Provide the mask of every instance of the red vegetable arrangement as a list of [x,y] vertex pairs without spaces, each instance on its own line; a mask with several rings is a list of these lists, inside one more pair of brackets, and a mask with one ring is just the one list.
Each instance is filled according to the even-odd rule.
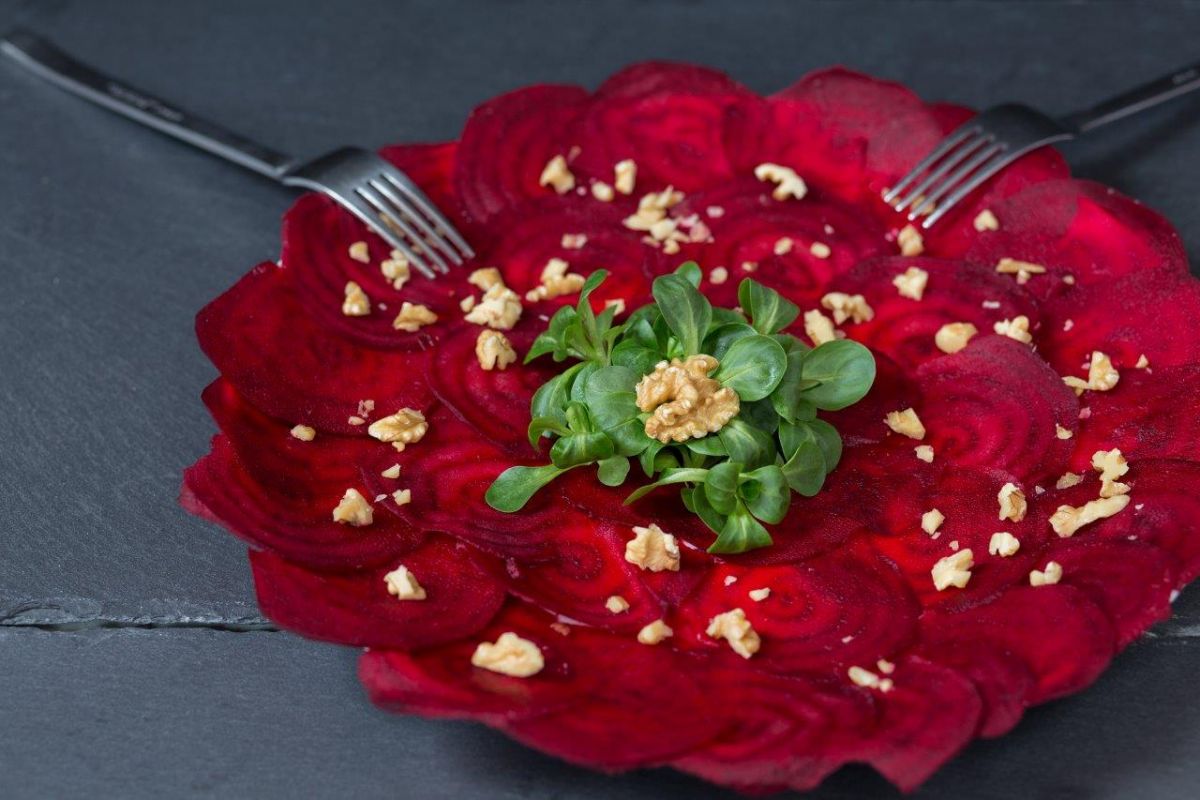
[[[1147,626],[1168,616],[1173,593],[1200,573],[1199,291],[1177,234],[1163,218],[1109,188],[1071,178],[1057,152],[1042,149],[1017,162],[929,233],[893,216],[878,196],[969,111],[922,101],[903,87],[839,69],[817,72],[766,98],[706,68],[654,63],[628,67],[591,93],[573,86],[532,86],[476,108],[458,142],[384,149],[469,236],[478,261],[440,281],[406,280],[406,265],[358,223],[321,196],[303,196],[285,217],[281,262],[260,264],[198,314],[199,342],[222,374],[202,395],[220,429],[210,452],[185,473],[182,504],[247,541],[261,608],[281,626],[311,637],[365,648],[360,676],[374,702],[403,713],[478,720],[561,758],[607,771],[662,764],[744,790],[809,789],[845,762],[867,762],[902,789],[915,787],[970,740],[1011,730],[1027,707],[1083,689]],[[586,303],[631,311],[651,302],[651,282],[689,260],[700,264],[700,290],[716,308],[733,309],[743,277],[775,290],[804,313],[786,330],[811,345],[845,336],[870,348],[877,372],[868,396],[843,410],[818,412],[845,444],[819,492],[794,498],[764,547],[709,553],[716,536],[667,486],[626,505],[630,491],[648,480],[635,463],[623,486],[606,486],[587,465],[563,474],[510,514],[489,506],[484,494],[504,469],[548,463],[527,437],[533,393],[568,367],[547,356],[521,361],[556,310],[577,304],[583,276],[608,271]]]

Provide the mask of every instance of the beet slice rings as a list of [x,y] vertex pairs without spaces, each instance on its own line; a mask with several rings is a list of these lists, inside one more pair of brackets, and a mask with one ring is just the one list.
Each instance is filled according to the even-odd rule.
[[[1016,163],[925,238],[921,255],[900,255],[897,220],[876,197],[966,112],[924,102],[901,86],[839,69],[815,72],[775,95],[762,98],[717,71],[651,62],[619,72],[593,93],[572,86],[534,86],[497,97],[475,110],[458,142],[385,149],[473,239],[478,263],[437,283],[415,280],[397,289],[378,267],[388,253],[357,223],[319,196],[302,197],[285,218],[282,260],[259,265],[197,315],[197,336],[222,376],[203,395],[221,432],[184,478],[182,503],[248,542],[261,607],[278,624],[307,636],[366,648],[359,673],[373,701],[402,713],[475,719],[572,762],[609,771],[664,764],[745,791],[810,788],[846,762],[867,762],[902,789],[912,789],[975,737],[1002,735],[1029,706],[1087,687],[1120,649],[1169,613],[1172,594],[1200,573],[1200,339],[1190,328],[1200,312],[1200,282],[1190,276],[1179,237],[1165,219],[1108,188],[1070,178],[1058,153],[1040,150]],[[623,495],[580,473],[542,493],[519,515],[500,514],[483,503],[485,487],[507,465],[538,463],[525,438],[530,395],[556,368],[549,362],[485,372],[472,352],[478,331],[459,308],[470,269],[494,265],[522,296],[550,258],[563,258],[576,272],[611,271],[595,301],[646,302],[651,279],[688,259],[729,271],[728,282],[701,284],[715,302],[731,306],[744,268],[809,311],[830,291],[864,295],[875,317],[839,327],[877,353],[880,379],[863,403],[827,417],[844,435],[846,451],[823,492],[793,505],[771,548],[739,556],[709,556],[710,537],[672,500],[620,507]],[[1091,455],[1116,447],[1128,458],[1129,506],[1063,539],[1050,528],[1054,510],[1094,500],[1101,485]],[[669,186],[685,194],[671,215],[702,220],[709,230],[670,254],[621,224],[643,195]],[[679,537],[683,562],[679,572],[645,572],[623,558],[632,526],[654,523]],[[473,650],[512,632],[538,647],[544,667],[520,678],[471,666]],[[367,435],[367,423],[402,407],[422,410],[430,432],[401,453]],[[740,607],[763,641],[749,659],[705,633],[710,617]],[[806,198],[778,200],[752,172],[766,161],[794,168],[809,184]],[[1061,376],[1086,377],[1092,352],[1107,353],[1121,379],[1111,390],[1072,392]],[[933,564],[967,547],[973,551],[972,577],[964,588],[935,589]],[[529,302],[509,337],[522,350],[565,298]],[[371,525],[333,522],[331,511],[351,488],[374,507]],[[392,330],[391,319],[405,301],[427,305],[439,320],[411,334]],[[888,430],[884,415],[913,407],[928,431],[921,443]],[[940,326],[957,321],[978,331],[962,351],[947,354],[934,344]],[[616,162],[637,163],[636,190],[601,200],[592,187],[613,184]],[[400,601],[385,577],[402,564],[420,581],[424,600]],[[1026,494],[1027,513],[1000,521],[996,493],[1010,481]],[[576,184],[562,193],[538,184],[541,170],[562,155]],[[346,281],[359,283],[373,303],[365,318],[340,313]],[[920,299],[899,292],[893,280],[912,267],[929,277]],[[638,642],[638,629],[661,618],[675,633],[655,646]],[[1022,546],[1008,558],[988,552],[991,535],[1010,532]],[[1028,576],[1053,561],[1063,569],[1056,584],[1032,586]],[[1020,316],[1028,322],[1028,343],[992,330]],[[1023,276],[996,271],[1005,257],[1045,268]],[[922,529],[922,515],[936,507],[946,519],[934,534]],[[359,239],[370,242],[369,264],[347,254]],[[312,426],[310,442],[289,435],[294,425]],[[604,606],[613,594],[629,604],[618,614]],[[913,453],[918,444],[933,446],[932,462]]]

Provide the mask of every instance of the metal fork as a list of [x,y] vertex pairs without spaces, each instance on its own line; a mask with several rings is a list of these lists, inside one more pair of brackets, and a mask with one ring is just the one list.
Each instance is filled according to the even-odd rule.
[[920,226],[928,230],[969,194],[1017,158],[1041,146],[1073,139],[1092,130],[1200,88],[1200,63],[1149,82],[1087,109],[1056,119],[1028,106],[1017,104],[1004,104],[988,108],[964,123],[947,136],[901,180],[883,194],[883,200],[899,213],[909,209],[907,217],[911,222],[927,214]]
[[475,254],[467,242],[410,178],[373,152],[348,146],[305,161],[275,151],[84,65],[36,34],[18,28],[0,41],[0,51],[36,74],[81,97],[270,178],[286,186],[314,190],[328,195],[407,257],[410,265],[429,278],[449,271],[450,264],[460,265]]

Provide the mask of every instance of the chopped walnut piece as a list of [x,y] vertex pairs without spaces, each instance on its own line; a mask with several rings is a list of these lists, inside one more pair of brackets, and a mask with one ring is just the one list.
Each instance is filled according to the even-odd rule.
[[989,554],[1004,557],[1009,557],[1016,554],[1019,550],[1020,544],[1019,540],[1009,532],[996,532],[990,537],[988,549]]
[[425,435],[428,429],[428,424],[422,412],[411,408],[405,407],[393,414],[379,419],[370,425],[367,432],[377,440],[387,443],[396,443],[409,444],[417,442]]
[[974,563],[972,550],[968,548],[958,551],[937,561],[931,571],[934,584],[937,591],[943,591],[952,586],[959,588],[965,588],[971,577],[971,569]]
[[496,284],[487,289],[480,300],[465,316],[466,321],[500,330],[508,330],[515,326],[521,316],[523,309],[520,298],[516,293],[502,284]]
[[630,195],[633,191],[635,185],[637,169],[636,164],[632,159],[625,159],[616,163],[614,170],[615,175],[614,186],[616,191],[624,195]]
[[477,268],[469,274],[467,279],[470,284],[475,286],[484,292],[489,290],[498,285],[503,286],[504,284],[501,274],[498,268],[494,267]]
[[977,232],[994,231],[999,229],[999,221],[992,211],[988,209],[984,209],[973,219],[973,227]]
[[1145,369],[1149,367],[1150,363],[1146,355],[1142,353],[1135,364],[1135,368],[1140,369]]
[[549,259],[542,271],[540,278],[541,284],[526,293],[525,300],[529,302],[537,302],[544,299],[551,299],[581,291],[586,278],[580,274],[568,272],[569,266],[568,262],[560,258],[555,257]]
[[782,237],[775,242],[773,249],[774,254],[782,256],[791,252],[794,246],[794,243],[792,239],[788,237]]
[[1031,276],[1046,273],[1046,268],[1042,265],[1006,257],[1000,259],[995,268],[996,273],[1015,275],[1018,284],[1023,285],[1028,282]]
[[707,216],[714,219],[722,217],[724,214],[724,208],[720,206],[710,205],[704,210]]
[[624,298],[611,298],[605,301],[605,308],[614,308],[614,316],[619,316],[625,312],[626,308],[626,304]]
[[902,256],[914,257],[921,255],[924,251],[924,242],[921,234],[916,227],[910,224],[900,230],[897,235],[897,242]]
[[741,265],[741,269],[745,272],[755,272],[758,268],[758,263],[753,261],[744,261]]
[[1127,484],[1119,482],[1116,479],[1126,474],[1129,468],[1127,462],[1120,449],[1114,449],[1106,451],[1101,450],[1094,453],[1091,460],[1092,467],[1100,472],[1102,484],[1099,494],[1100,498],[1108,498],[1129,493],[1130,488]]
[[714,285],[720,285],[725,283],[728,278],[728,270],[722,266],[717,266],[712,269],[709,274],[709,281]]
[[569,234],[563,234],[561,241],[561,247],[564,249],[581,249],[586,245],[588,238],[586,234]]
[[1022,343],[1028,344],[1032,342],[1032,336],[1029,332],[1030,321],[1026,315],[1019,315],[1011,319],[1006,319],[994,324],[993,329],[996,334],[1008,337]]
[[929,445],[920,445],[914,448],[914,451],[918,459],[927,463],[932,463],[935,455],[933,447]]
[[1055,488],[1061,490],[1073,487],[1083,482],[1084,479],[1082,475],[1071,472],[1066,472],[1056,481]]
[[356,527],[370,526],[373,522],[373,510],[370,504],[362,494],[356,489],[350,487],[344,494],[332,513],[332,518],[336,522]]
[[358,415],[365,418],[370,416],[375,411],[375,402],[371,399],[365,399],[358,401],[357,410]]
[[342,313],[346,316],[356,317],[369,315],[371,308],[370,299],[358,283],[350,281],[345,284],[344,291],[344,300],[342,306]]
[[402,305],[401,310],[393,322],[393,329],[409,332],[414,332],[426,325],[435,323],[438,318],[436,314],[423,304],[415,304],[405,301]]
[[[675,232],[676,222],[672,220],[667,220],[667,211],[682,201],[684,195],[669,185],[664,191],[649,193],[640,198],[637,212],[623,220],[623,225],[631,230],[652,232],[655,241],[662,241]],[[655,224],[668,221],[669,226],[659,226],[657,235],[653,233]]]
[[477,302],[475,296],[468,295],[460,300],[459,307],[464,313],[464,314],[471,311]]
[[756,602],[761,602],[767,599],[771,593],[771,589],[767,587],[751,590],[747,593],[750,599]]
[[921,523],[922,530],[928,535],[933,536],[938,530],[944,521],[946,516],[935,508],[922,514]]
[[850,681],[856,685],[865,688],[879,688],[881,682],[879,676],[873,672],[858,666],[850,666],[847,671],[847,675]]
[[656,645],[664,640],[673,636],[674,631],[661,618],[646,625],[640,629],[637,635],[637,642],[648,645]]
[[482,642],[477,646],[471,658],[471,662],[473,666],[513,677],[529,677],[538,673],[544,668],[544,657],[537,645],[513,632],[503,632],[495,643]]
[[1120,376],[1107,355],[1099,351],[1093,351],[1090,360],[1088,378],[1084,380],[1073,376],[1062,377],[1065,384],[1080,394],[1085,390],[1100,391],[1108,391],[1115,387],[1119,381]]
[[723,580],[723,586],[730,586],[734,584],[738,581],[738,577],[731,575],[727,575]]
[[427,594],[416,578],[404,565],[400,565],[394,570],[385,574],[384,579],[388,593],[400,600],[410,600],[417,601],[427,599]]
[[886,425],[894,432],[919,441],[925,437],[926,430],[914,409],[908,408],[903,410],[888,412],[884,420]]
[[316,435],[316,431],[313,427],[305,425],[295,425],[290,431],[290,435],[295,439],[306,442],[310,442],[314,440]]
[[815,346],[841,338],[839,332],[835,329],[833,321],[819,310],[814,309],[804,313],[803,321],[806,334]]
[[886,675],[890,675],[894,673],[895,669],[895,664],[885,659],[880,659],[876,661],[876,666],[880,673]]
[[803,199],[807,193],[807,187],[803,179],[791,168],[773,163],[762,163],[755,167],[754,172],[755,177],[761,181],[774,183],[775,187],[772,192],[772,197],[780,202],[790,198]]
[[966,347],[969,342],[978,332],[976,326],[968,322],[955,322],[942,325],[935,334],[935,346],[944,353],[951,354],[958,352]]
[[1034,587],[1057,584],[1061,580],[1063,573],[1062,567],[1058,562],[1052,561],[1048,561],[1043,570],[1032,570],[1029,574],[1029,584]]
[[625,613],[630,607],[629,602],[619,595],[612,595],[606,599],[605,607],[608,611],[614,614]]
[[901,296],[917,301],[921,301],[928,282],[928,272],[918,267],[913,266],[906,269],[904,273],[896,275],[892,281]]
[[366,424],[366,420],[362,417],[357,415],[352,415],[347,418],[347,423],[352,426],[360,426]]
[[553,622],[548,627],[555,632],[562,636],[568,636],[571,632],[571,626],[565,623],[559,622]]
[[610,202],[614,199],[615,195],[613,187],[608,183],[597,181],[591,185],[591,194],[597,200],[605,203]]
[[718,368],[719,362],[710,355],[698,354],[681,361],[677,359],[659,362],[653,372],[642,377],[636,387],[636,403],[641,412],[652,412],[645,422],[645,433],[661,442],[679,442],[716,432],[738,414],[741,402],[732,388],[724,387],[708,375]]
[[680,550],[676,539],[673,535],[663,532],[658,525],[653,523],[645,527],[634,527],[635,538],[626,543],[625,560],[641,568],[653,572],[671,571],[678,572],[680,567]]
[[713,639],[725,639],[733,651],[747,660],[760,649],[761,639],[747,619],[743,609],[737,608],[718,614],[711,619],[705,633]]
[[356,241],[351,244],[348,249],[348,254],[351,259],[364,264],[370,263],[370,256],[368,244],[364,241]]
[[565,194],[575,187],[575,178],[568,167],[566,159],[561,155],[556,155],[546,164],[538,180],[538,185],[543,187],[550,186],[559,195]]
[[833,319],[836,324],[843,324],[848,318],[855,323],[860,323],[872,320],[874,316],[874,311],[861,294],[849,294],[841,292],[830,292],[821,297],[821,305],[832,312]]
[[1073,436],[1071,429],[1066,428],[1060,424],[1055,425],[1056,438],[1063,440],[1070,440]]
[[488,371],[495,370],[502,371],[517,360],[517,354],[510,341],[503,333],[489,329],[485,329],[479,332],[475,348],[475,353],[481,368]]
[[390,479],[398,479],[401,469],[400,464],[396,463],[379,473],[382,477]]
[[407,283],[411,276],[410,266],[406,257],[398,251],[392,251],[392,257],[383,261],[380,266],[383,275],[392,285],[394,289],[399,290]]
[[1061,505],[1050,518],[1051,527],[1059,537],[1068,538],[1072,536],[1081,528],[1095,521],[1113,516],[1125,508],[1130,500],[1129,495],[1122,494],[1109,497],[1092,500],[1079,507]]
[[998,494],[999,512],[999,520],[1008,520],[1019,522],[1025,518],[1027,511],[1027,502],[1024,494],[1016,484],[1009,482],[1003,485]]
[[821,259],[826,259],[830,257],[832,251],[828,245],[822,242],[813,242],[810,246],[810,253],[815,257]]
[[399,506],[407,505],[411,503],[412,497],[410,489],[402,489],[392,492],[391,496],[394,503]]

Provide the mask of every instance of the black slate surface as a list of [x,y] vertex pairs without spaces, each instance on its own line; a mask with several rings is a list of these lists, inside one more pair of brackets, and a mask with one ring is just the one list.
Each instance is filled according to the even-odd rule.
[[[195,346],[190,320],[197,309],[254,263],[278,255],[278,218],[291,198],[286,192],[92,108],[0,62],[0,708],[0,797],[333,796],[587,798],[727,797],[728,793],[662,770],[609,779],[541,757],[476,726],[393,718],[368,707],[354,679],[354,653],[270,631],[255,607],[243,550],[234,540],[175,506],[180,470],[202,452],[212,429],[197,394],[214,374]],[[115,2],[0,0],[0,30],[21,22],[132,82],[285,149],[308,154],[335,144],[452,139],[472,105],[507,89],[538,81],[593,84],[628,62],[650,57],[692,60],[723,68],[754,88],[769,92],[813,68],[838,62],[908,83],[927,97],[979,105],[1013,97],[1063,111],[1200,57],[1200,5],[1193,2],[607,2]],[[1200,657],[1200,592],[1180,598],[1177,618],[1128,650],[1091,691],[1038,710],[1003,740],[976,744],[931,780],[917,797],[1193,797],[1200,794],[1200,713],[1190,682]],[[1078,174],[1111,183],[1166,213],[1179,226],[1193,259],[1200,253],[1200,104],[1199,100],[1162,110],[1068,151]],[[866,770],[845,770],[814,795],[833,798],[890,796],[888,786]]]

